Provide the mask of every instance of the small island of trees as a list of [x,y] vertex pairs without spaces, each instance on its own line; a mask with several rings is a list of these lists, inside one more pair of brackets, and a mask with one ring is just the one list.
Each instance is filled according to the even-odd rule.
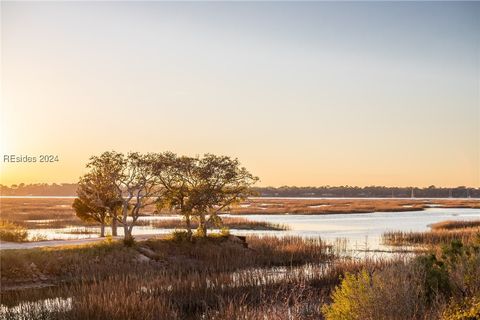
[[124,242],[128,244],[133,241],[132,231],[138,219],[144,212],[146,207],[154,205],[159,213],[161,209],[168,209],[183,216],[185,222],[186,238],[192,240],[192,219],[198,224],[195,236],[206,237],[208,225],[222,226],[222,221],[218,213],[227,210],[233,205],[253,194],[251,186],[259,179],[239,164],[238,159],[210,154],[199,157],[179,156],[171,152],[142,154],[135,151],[127,154],[110,151],[91,157],[86,167],[88,171],[79,180],[77,191],[78,198],[74,200],[73,207],[78,217],[84,220],[100,223],[101,229],[101,237],[105,236],[105,225],[111,225],[112,237],[117,235],[117,225],[123,227]]

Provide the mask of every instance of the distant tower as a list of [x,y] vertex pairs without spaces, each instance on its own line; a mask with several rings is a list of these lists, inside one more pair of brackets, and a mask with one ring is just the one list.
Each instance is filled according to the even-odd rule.
[[469,188],[466,189],[467,194],[467,198],[470,198],[470,195]]
[[452,198],[452,189],[449,189],[449,198]]
[[412,186],[411,191],[411,198],[414,198],[415,197],[414,193],[414,189]]

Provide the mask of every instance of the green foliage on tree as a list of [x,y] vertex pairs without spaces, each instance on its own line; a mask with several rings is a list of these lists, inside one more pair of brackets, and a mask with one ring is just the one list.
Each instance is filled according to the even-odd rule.
[[165,208],[183,215],[186,226],[188,238],[192,237],[191,223],[193,218],[198,221],[197,236],[206,237],[208,224],[223,228],[222,221],[218,214],[252,194],[251,187],[258,179],[241,166],[238,160],[225,156],[206,154],[202,157],[178,156],[172,152],[143,154],[135,153],[124,154],[111,151],[92,157],[87,165],[88,173],[81,178],[79,184],[79,197],[82,203],[75,204],[80,217],[91,219],[104,224],[107,220],[122,223],[126,240],[132,237],[132,230],[144,209],[151,204],[156,204],[158,212]]
[[209,224],[222,228],[222,221],[218,213],[225,211],[231,206],[244,199],[251,194],[251,186],[259,179],[240,166],[239,160],[224,156],[218,156],[206,153],[203,157],[192,157],[180,156],[167,152],[156,156],[155,171],[164,189],[162,197],[157,203],[157,207],[161,209],[166,207],[182,215],[186,223],[187,234],[190,239],[192,235],[191,226],[191,219],[197,219],[198,225],[196,235],[204,238],[207,234],[207,228]]

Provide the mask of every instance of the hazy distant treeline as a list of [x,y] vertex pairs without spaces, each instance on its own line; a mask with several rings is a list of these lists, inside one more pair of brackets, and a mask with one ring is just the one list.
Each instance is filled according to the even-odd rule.
[[480,198],[480,188],[469,188],[462,186],[454,188],[444,188],[432,186],[426,188],[408,187],[396,187],[374,186],[365,187],[345,186],[331,187],[333,186],[313,187],[306,187],[285,186],[277,188],[269,187],[260,187],[254,188],[260,196],[269,197],[399,197],[419,197],[446,198],[450,197],[459,198]]
[[4,196],[76,196],[77,184],[75,183],[49,184],[45,183],[31,184],[26,184],[22,183],[18,185],[13,185],[9,187],[0,184],[0,194]]
[[[271,187],[259,187],[253,188],[259,196],[272,197],[411,197],[413,192],[413,197],[430,197],[449,198],[447,197],[462,198],[468,197],[475,198],[480,198],[480,188],[469,188],[462,186],[454,188],[444,188],[432,186],[425,188],[372,186],[366,187],[342,186],[334,187],[330,186],[316,187],[304,187],[285,186],[277,188]],[[23,184],[9,186],[0,185],[0,194],[4,196],[76,196],[77,184],[72,183],[54,184],[48,184],[44,183],[38,184]]]

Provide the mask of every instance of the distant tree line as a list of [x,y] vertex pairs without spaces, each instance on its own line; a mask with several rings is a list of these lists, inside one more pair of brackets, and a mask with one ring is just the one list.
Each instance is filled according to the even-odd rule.
[[352,197],[369,198],[373,197],[386,198],[407,198],[411,197],[422,198],[480,198],[480,188],[476,188],[461,186],[453,188],[439,187],[432,186],[424,188],[414,187],[396,187],[374,186],[361,187],[353,186],[346,186],[300,187],[293,186],[271,187],[257,187],[252,189],[259,195],[265,197]]
[[[283,186],[281,187],[256,187],[251,189],[259,196],[270,197],[377,197],[394,197],[403,198],[412,196],[412,188],[414,197],[439,198],[446,198],[450,197],[457,198],[480,198],[480,188],[475,188],[462,186],[451,188],[430,186],[426,188],[410,187],[396,187],[374,186],[361,187],[353,186],[331,186],[309,187]],[[22,183],[18,185],[6,186],[0,184],[0,194],[6,196],[76,196],[77,192],[78,184],[74,183],[52,184],[41,183],[37,184],[26,184]]]
[[0,194],[4,196],[75,196],[78,185],[77,183],[63,183],[59,184],[53,183],[54,184],[41,183],[29,184],[22,183],[18,184],[14,184],[9,187],[4,185],[0,185]]

